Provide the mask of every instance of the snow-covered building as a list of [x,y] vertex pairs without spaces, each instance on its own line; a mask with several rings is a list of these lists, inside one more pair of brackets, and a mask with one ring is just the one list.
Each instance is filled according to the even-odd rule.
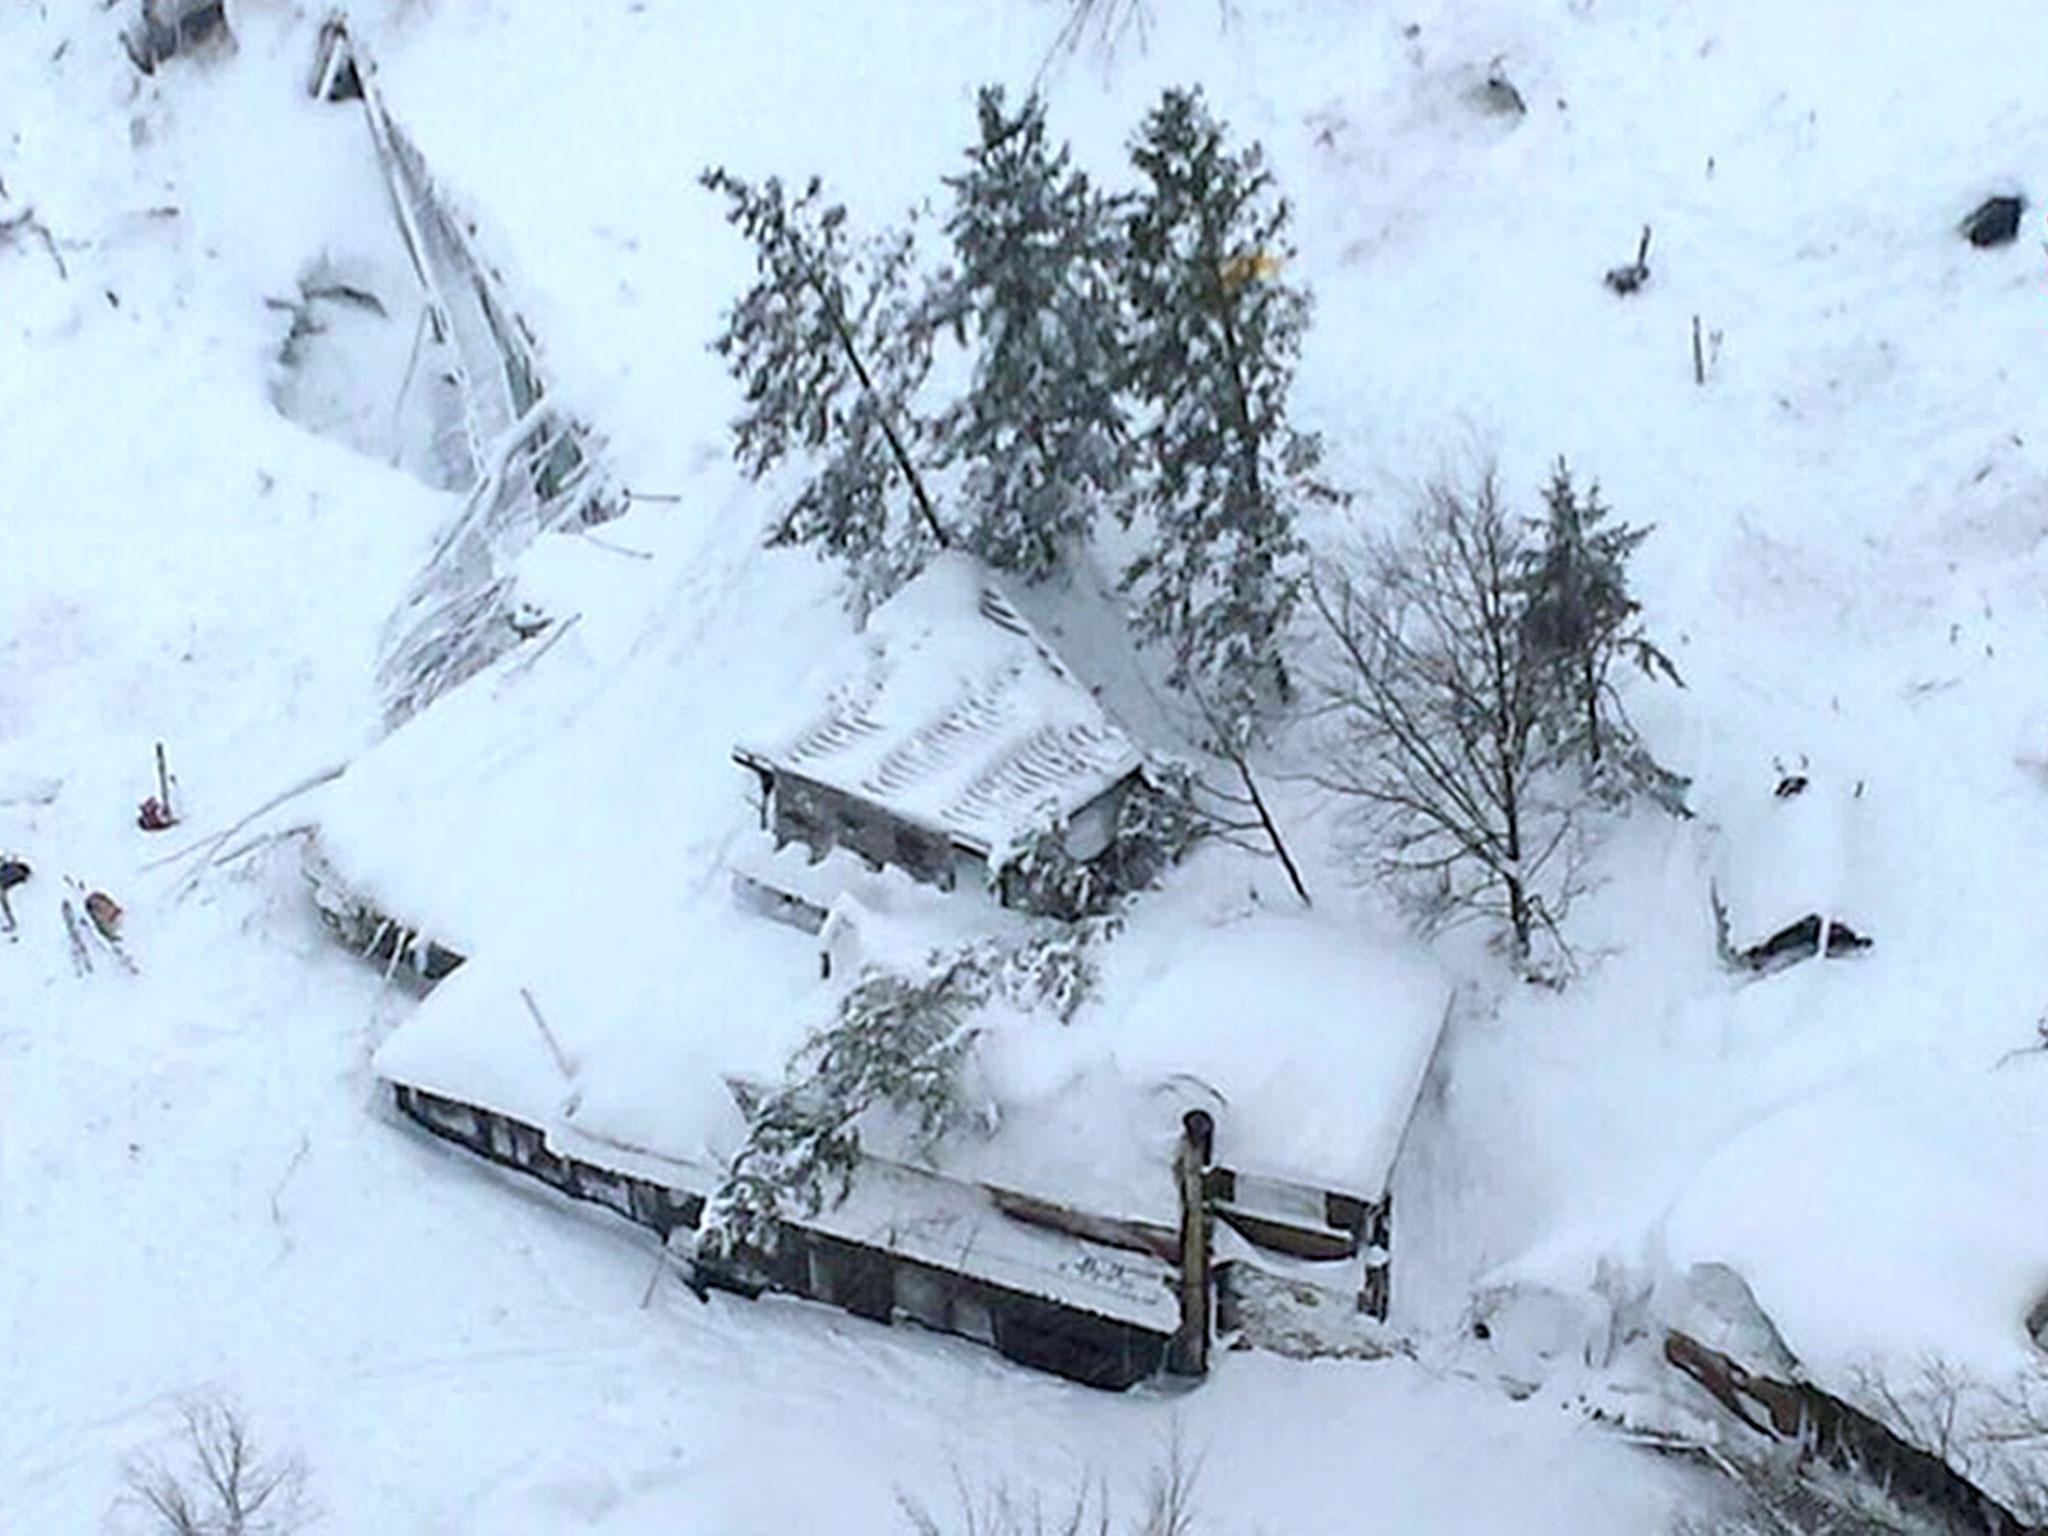
[[[862,1157],[843,1199],[785,1207],[773,1248],[745,1273],[705,1271],[711,1283],[766,1288],[828,1302],[881,1322],[906,1321],[975,1339],[1023,1363],[1118,1389],[1167,1368],[1199,1374],[1218,1331],[1269,1344],[1354,1343],[1389,1304],[1390,1176],[1441,1025],[1444,988],[1427,966],[1308,915],[1239,914],[1192,933],[1179,913],[1123,939],[1099,999],[1068,1025],[1044,1018],[991,1016],[972,1071],[973,1123],[922,1154],[912,1127],[882,1108],[861,1117]],[[403,1113],[433,1133],[671,1238],[694,1229],[746,1134],[747,1091],[778,1068],[762,1041],[787,1042],[792,1019],[818,1018],[823,989],[796,933],[736,911],[679,965],[650,963],[628,978],[518,957],[478,957],[445,980],[375,1057]]]
[[1125,798],[1142,787],[1142,756],[1120,726],[976,561],[949,551],[878,609],[853,644],[800,690],[793,709],[733,752],[759,779],[763,823],[778,844],[803,843],[817,859],[839,847],[943,889],[981,886],[1004,852],[1037,827],[1061,825],[1066,854],[1085,863],[1111,850]]
[[[410,1123],[690,1247],[691,1235],[749,1135],[747,1107],[875,971],[913,973],[935,954],[1065,932],[1063,925],[921,879],[859,842],[813,862],[800,839],[771,855],[720,743],[756,741],[775,804],[797,776],[849,801],[871,781],[891,791],[869,814],[941,843],[956,872],[996,850],[1047,803],[1072,826],[1100,824],[1096,803],[1132,791],[1140,756],[1109,716],[970,563],[946,558],[854,638],[842,751],[792,747],[830,692],[794,684],[848,638],[837,610],[805,586],[811,569],[738,548],[725,568],[625,559],[604,544],[566,534],[537,541],[521,563],[521,583],[554,612],[583,616],[554,646],[512,652],[408,721],[319,791],[308,873],[319,905],[355,947],[418,974],[425,997],[380,1046],[374,1064]],[[1442,1025],[1446,983],[1416,947],[1319,913],[1267,910],[1247,896],[1240,856],[1219,848],[1147,896],[1087,952],[1095,983],[1071,1015],[992,998],[974,1014],[975,1043],[958,1080],[959,1122],[933,1147],[882,1105],[859,1118],[860,1159],[845,1200],[788,1207],[757,1282],[883,1320],[906,1320],[979,1340],[1020,1361],[1112,1388],[1199,1359],[1215,1329],[1287,1344],[1310,1334],[1354,1346],[1387,1305],[1390,1173]],[[822,924],[762,921],[747,872],[814,905]],[[625,536],[657,551],[699,530],[628,514]],[[761,698],[795,699],[789,729],[749,735]]]

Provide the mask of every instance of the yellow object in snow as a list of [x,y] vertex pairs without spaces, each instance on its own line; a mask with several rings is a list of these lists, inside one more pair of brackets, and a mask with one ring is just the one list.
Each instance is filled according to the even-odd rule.
[[1276,277],[1284,264],[1284,256],[1266,249],[1253,249],[1233,255],[1222,263],[1220,270],[1221,282],[1226,292],[1233,293],[1251,282]]

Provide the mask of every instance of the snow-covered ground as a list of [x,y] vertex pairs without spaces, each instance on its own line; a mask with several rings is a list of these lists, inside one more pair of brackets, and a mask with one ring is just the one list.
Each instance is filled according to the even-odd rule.
[[[93,1530],[179,1393],[239,1395],[262,1433],[303,1450],[334,1531],[893,1529],[898,1488],[944,1496],[954,1469],[1056,1489],[1093,1470],[1132,1487],[1175,1421],[1202,1451],[1209,1530],[1650,1530],[1686,1488],[1671,1471],[1585,1426],[1559,1383],[1512,1403],[1463,1329],[1477,1293],[1517,1282],[1588,1294],[1602,1261],[1652,1276],[1701,1259],[1732,1263],[1817,1372],[1945,1354],[1991,1378],[2027,1363],[2024,1311],[2048,1284],[2042,1055],[2025,1053],[2048,993],[2037,915],[2048,908],[2043,471],[2034,403],[2048,396],[2038,212],[2015,247],[1973,251],[1952,227],[1982,196],[2044,181],[2048,123],[2025,64],[2048,55],[2048,11],[1985,0],[1871,15],[1853,5],[1659,7],[1510,0],[1371,8],[1287,0],[1179,8],[1108,67],[1084,54],[1046,69],[1053,127],[1112,182],[1127,129],[1160,85],[1199,79],[1239,132],[1264,138],[1298,215],[1299,271],[1320,301],[1298,399],[1369,525],[1399,507],[1404,483],[1484,451],[1525,496],[1560,451],[1653,535],[1637,565],[1648,616],[1690,685],[1630,701],[1661,756],[1693,776],[1697,822],[1625,824],[1576,920],[1586,973],[1561,994],[1483,988],[1446,1048],[1397,1187],[1396,1312],[1419,1357],[1362,1364],[1229,1356],[1200,1392],[1109,1397],[1027,1374],[973,1348],[788,1302],[701,1304],[654,1275],[648,1239],[455,1157],[392,1120],[367,1063],[414,1002],[327,945],[284,847],[185,889],[163,855],[376,739],[378,630],[456,503],[280,416],[269,402],[285,297],[322,254],[352,271],[398,270],[360,116],[303,96],[318,16],[279,0],[243,0],[237,53],[136,78],[97,6],[0,9],[0,224],[32,206],[57,250],[23,229],[0,246],[0,846],[34,864],[0,973],[0,1530]],[[713,160],[746,174],[822,172],[863,218],[890,219],[957,161],[978,83],[1037,78],[1060,13],[1052,4],[673,7],[391,0],[356,11],[389,98],[524,303],[561,389],[611,437],[625,484],[668,495],[607,535],[655,561],[593,549],[552,594],[586,612],[573,645],[632,653],[638,631],[605,631],[603,565],[690,612],[669,634],[683,729],[645,718],[623,745],[674,758],[676,804],[647,807],[647,836],[676,835],[678,879],[707,878],[732,737],[844,627],[824,569],[751,549],[767,503],[725,464],[730,389],[704,345],[747,260],[692,178]],[[1825,864],[1782,871],[1809,906],[1735,921],[1741,943],[1827,899],[1876,946],[1864,955],[1737,983],[1715,961],[1709,891],[1768,890],[1796,846]],[[58,908],[69,877],[121,899],[134,976],[103,950],[76,976]],[[559,858],[531,871],[527,922],[579,903],[578,784],[559,784]],[[185,827],[150,838],[132,827],[155,739],[169,743]],[[1804,770],[1836,821],[1812,842],[1785,835],[1778,770]],[[1497,55],[1530,107],[1515,121],[1478,112],[1471,93]],[[1626,301],[1599,285],[1652,223],[1651,284]],[[460,850],[424,843],[410,879],[460,892]],[[1500,971],[1468,935],[1444,946],[1448,964],[1480,979]],[[488,678],[429,711],[489,716]],[[1321,853],[1311,879],[1340,912],[1351,898]],[[1298,841],[1315,850],[1328,823],[1294,800]],[[1695,313],[1710,377],[1692,381]]]

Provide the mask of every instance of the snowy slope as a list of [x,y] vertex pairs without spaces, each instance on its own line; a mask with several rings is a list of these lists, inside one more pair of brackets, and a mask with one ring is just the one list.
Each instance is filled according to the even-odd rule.
[[[2017,247],[1974,252],[1951,229],[1983,194],[2042,182],[2048,129],[2023,63],[2048,45],[2048,12],[1984,0],[1886,13],[1848,5],[1661,7],[1498,0],[1386,10],[1273,1],[1161,17],[1147,51],[1049,72],[1053,125],[1114,180],[1122,137],[1159,84],[1199,78],[1238,130],[1265,138],[1299,215],[1300,270],[1320,299],[1300,400],[1369,522],[1397,507],[1405,481],[1488,449],[1520,492],[1562,451],[1629,517],[1660,524],[1639,560],[1643,599],[1690,687],[1631,700],[1662,755],[1695,777],[1696,823],[1623,826],[1577,919],[1588,969],[1563,995],[1511,993],[1463,1017],[1402,1177],[1396,1285],[1427,1360],[1491,1279],[1587,1288],[1600,1263],[1733,1262],[1817,1369],[1945,1351],[1992,1375],[2028,1359],[2018,1308],[2048,1267],[2039,1227],[2039,1057],[2023,1056],[2048,988],[2035,929],[2048,887],[2040,400],[2048,395],[2036,213]],[[655,1288],[635,1238],[452,1159],[384,1118],[366,1060],[411,1002],[326,949],[287,858],[268,856],[182,900],[131,818],[156,738],[170,743],[190,831],[216,826],[375,736],[370,676],[381,621],[452,506],[411,479],[288,425],[267,404],[282,296],[323,249],[363,246],[383,212],[355,120],[298,96],[316,19],[279,0],[245,0],[237,55],[137,84],[97,7],[0,10],[0,220],[31,204],[58,237],[66,277],[32,238],[0,244],[0,846],[36,864],[0,986],[0,1530],[92,1529],[176,1392],[235,1389],[270,1434],[305,1449],[333,1530],[891,1529],[896,1487],[943,1488],[953,1464],[1058,1486],[1086,1467],[1134,1469],[1177,1414],[1206,1448],[1215,1529],[1390,1530],[1652,1530],[1676,1485],[1539,1396],[1523,1405],[1405,1360],[1363,1366],[1233,1358],[1192,1397],[1108,1399],[1024,1375],[975,1351],[785,1303],[749,1307]],[[730,794],[721,752],[749,689],[786,681],[842,622],[825,570],[750,553],[766,504],[724,468],[729,389],[702,347],[746,260],[690,181],[701,164],[828,176],[862,215],[887,219],[954,163],[977,83],[1033,79],[1057,14],[1026,0],[921,8],[539,6],[391,3],[357,12],[393,102],[508,272],[568,393],[612,434],[628,485],[685,496],[642,560],[597,550],[555,590],[595,630],[614,586],[648,563],[705,626],[748,625],[761,667],[687,727],[641,720],[636,747],[674,760],[678,798]],[[1865,787],[1832,874],[1872,952],[1739,985],[1715,964],[1708,882],[1770,847],[1774,765],[1803,757]],[[57,910],[65,873],[120,897],[139,974],[73,975]],[[1497,54],[1531,106],[1515,124],[1473,112],[1467,92]],[[1651,286],[1623,302],[1598,284],[1653,223]],[[401,879],[460,879],[459,852],[425,842]],[[1708,385],[1691,381],[1693,314],[1711,339]],[[1353,900],[1320,855],[1311,873],[1327,905]],[[1496,963],[1461,939],[1448,958],[1483,980]],[[489,708],[468,689],[417,722]],[[1288,816],[1310,848],[1325,824],[1298,802]]]

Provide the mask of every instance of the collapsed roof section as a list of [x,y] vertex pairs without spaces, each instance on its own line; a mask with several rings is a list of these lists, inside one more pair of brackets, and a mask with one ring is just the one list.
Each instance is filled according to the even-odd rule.
[[380,670],[388,722],[395,725],[546,626],[537,616],[522,624],[510,564],[542,532],[568,524],[604,522],[614,511],[597,464],[600,446],[586,425],[566,414],[549,395],[535,337],[509,299],[501,275],[478,252],[471,230],[434,182],[423,154],[392,117],[379,90],[373,65],[338,16],[324,25],[309,91],[319,100],[360,102],[388,191],[396,225],[424,297],[428,333],[461,401],[465,503],[393,617]]
[[977,562],[959,552],[946,552],[874,614],[847,654],[833,660],[803,688],[794,714],[735,752],[740,761],[765,773],[802,779],[874,807],[899,821],[943,835],[959,848],[987,858],[1051,815],[1066,818],[1113,790],[1142,767],[1141,752]]

